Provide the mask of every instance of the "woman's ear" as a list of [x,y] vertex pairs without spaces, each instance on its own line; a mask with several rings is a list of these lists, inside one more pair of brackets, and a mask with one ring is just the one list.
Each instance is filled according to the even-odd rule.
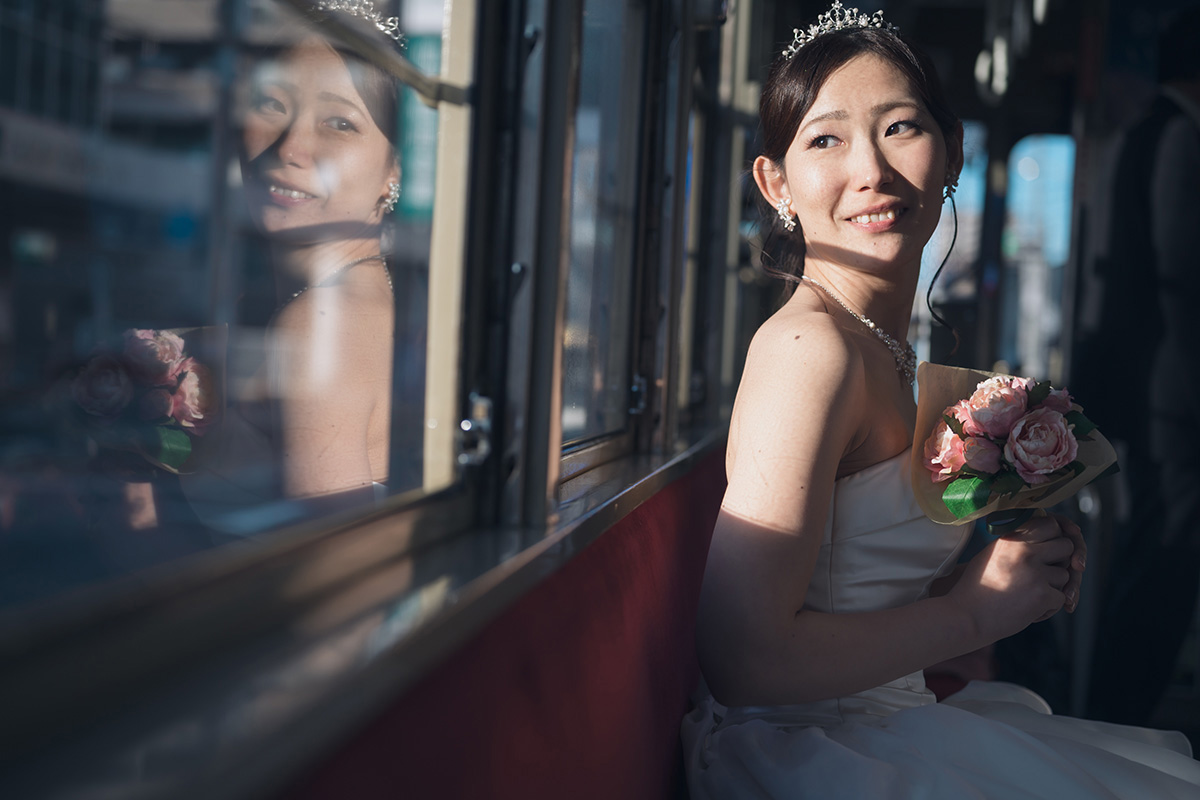
[[394,156],[391,161],[387,182],[400,184],[401,179],[401,169],[398,156]]
[[401,172],[398,158],[392,157],[381,195],[376,205],[377,210],[383,215],[393,211],[399,196]]
[[964,150],[963,146],[964,132],[961,121],[956,121],[954,129],[947,139],[947,175],[952,177],[956,185],[964,164]]
[[752,174],[761,194],[772,208],[778,207],[781,201],[787,200],[790,204],[791,197],[787,184],[786,176],[781,168],[770,159],[760,155],[755,159],[752,169]]

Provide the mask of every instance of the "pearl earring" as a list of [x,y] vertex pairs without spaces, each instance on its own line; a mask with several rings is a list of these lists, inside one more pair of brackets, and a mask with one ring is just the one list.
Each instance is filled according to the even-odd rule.
[[958,177],[956,174],[948,173],[945,180],[944,191],[944,199],[949,199],[955,192],[957,187]]
[[385,213],[391,213],[394,209],[398,201],[400,194],[400,185],[394,181],[388,182],[388,196],[383,202],[383,208]]
[[795,231],[796,221],[790,210],[790,197],[780,200],[777,206],[777,212],[779,217],[782,221],[784,228],[789,232]]

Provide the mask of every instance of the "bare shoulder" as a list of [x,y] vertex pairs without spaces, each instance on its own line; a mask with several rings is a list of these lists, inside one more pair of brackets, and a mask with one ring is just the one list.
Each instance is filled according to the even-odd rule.
[[729,483],[724,508],[783,530],[798,530],[803,499],[813,488],[820,494],[830,491],[841,459],[858,443],[867,405],[866,372],[859,349],[850,341],[844,329],[817,304],[792,301],[760,328],[751,344],[731,420],[727,460]]
[[273,322],[272,329],[281,343],[300,354],[321,349],[335,349],[340,354],[339,361],[357,352],[390,352],[393,326],[393,306],[391,297],[355,284],[348,284],[309,290],[283,308]]
[[796,400],[802,403],[806,398],[815,399],[836,394],[845,398],[845,394],[865,387],[865,370],[860,351],[853,343],[844,328],[818,304],[793,301],[764,322],[751,341],[739,394],[755,394],[761,390],[771,392],[790,389],[796,392]]
[[353,285],[340,286],[309,290],[283,308],[272,323],[270,338],[277,380],[284,380],[294,392],[310,384],[313,390],[327,390],[331,385],[345,388],[347,381],[356,384],[371,376],[383,376],[391,367],[394,320],[390,296],[380,297],[378,292],[368,293]]

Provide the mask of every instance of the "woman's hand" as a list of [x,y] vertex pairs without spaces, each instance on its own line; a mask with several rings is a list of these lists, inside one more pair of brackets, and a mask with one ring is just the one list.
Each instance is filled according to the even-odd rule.
[[969,562],[961,578],[949,594],[966,610],[979,634],[989,642],[1015,634],[1032,623],[1049,618],[1065,605],[1070,612],[1076,607],[1082,575],[1086,560],[1086,550],[1079,527],[1061,515],[1034,517],[1009,535],[994,542]]

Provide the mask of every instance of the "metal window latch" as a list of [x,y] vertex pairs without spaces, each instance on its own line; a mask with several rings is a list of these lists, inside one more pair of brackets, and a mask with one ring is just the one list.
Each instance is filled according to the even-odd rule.
[[647,405],[647,382],[645,377],[641,375],[634,375],[630,391],[631,401],[629,412],[632,415],[642,414],[645,410]]
[[457,438],[458,452],[457,460],[460,466],[474,466],[483,463],[491,452],[491,440],[493,409],[493,400],[472,391],[469,397],[469,415],[460,422]]

